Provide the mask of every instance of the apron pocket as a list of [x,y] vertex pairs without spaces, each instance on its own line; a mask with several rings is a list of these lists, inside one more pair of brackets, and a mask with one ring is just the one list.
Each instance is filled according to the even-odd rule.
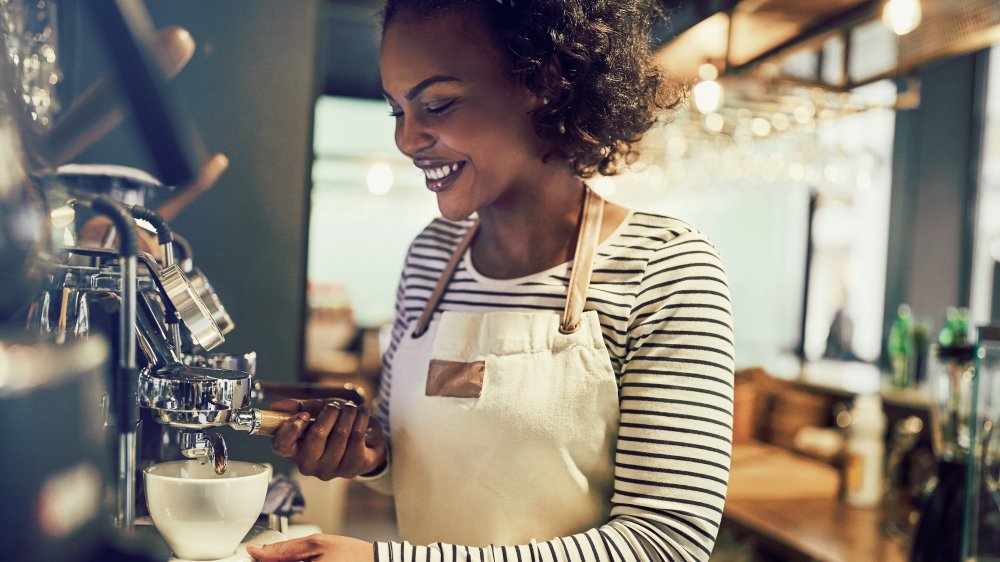
[[425,396],[434,396],[464,398],[477,398],[481,395],[483,384],[485,368],[485,361],[478,361],[469,363],[441,360],[431,360],[428,369]]

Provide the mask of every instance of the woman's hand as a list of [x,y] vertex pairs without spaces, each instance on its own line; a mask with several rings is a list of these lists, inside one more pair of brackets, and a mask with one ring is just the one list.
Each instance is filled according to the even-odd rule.
[[311,562],[374,562],[374,547],[372,543],[348,537],[329,535],[315,534],[308,537],[261,546],[247,545],[247,552],[261,562],[298,562],[307,560]]
[[[386,463],[386,446],[381,426],[376,420],[371,419],[366,408],[345,400],[296,400],[288,399],[271,404],[272,410],[300,412],[279,427],[272,438],[272,450],[276,455],[294,460],[302,474],[329,480],[335,477],[351,478],[374,471]],[[310,426],[309,417],[315,417],[315,421]]]

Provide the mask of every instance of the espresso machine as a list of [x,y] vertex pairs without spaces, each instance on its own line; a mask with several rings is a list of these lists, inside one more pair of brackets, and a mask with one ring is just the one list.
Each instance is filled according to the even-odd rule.
[[[59,260],[48,263],[47,284],[28,310],[29,331],[52,335],[55,341],[89,338],[92,330],[103,322],[115,336],[117,355],[125,358],[114,381],[116,410],[130,428],[138,426],[142,416],[177,431],[166,433],[155,426],[144,429],[158,441],[175,445],[181,456],[212,464],[219,473],[225,470],[227,455],[223,435],[209,431],[226,426],[253,434],[269,435],[290,415],[250,408],[254,390],[255,354],[223,355],[211,353],[236,326],[206,277],[189,263],[194,281],[175,258],[175,237],[167,224],[155,211],[136,205],[126,205],[107,196],[81,193],[66,203],[71,211],[88,211],[111,220],[120,243],[117,249],[82,245],[61,247]],[[126,431],[120,444],[119,517],[126,528],[134,520],[135,480],[140,446],[137,432]],[[162,259],[138,250],[136,218],[153,226]],[[165,453],[154,453],[152,460],[164,460]],[[186,261],[191,262],[188,248]]]
[[[44,124],[30,107],[21,107],[21,100],[42,99],[24,95],[31,64],[20,66],[18,9],[31,20],[49,3],[0,0],[5,50],[19,58],[0,57],[0,160],[0,281],[0,322],[21,324],[21,332],[11,340],[41,341],[32,350],[55,357],[72,357],[78,347],[99,358],[78,362],[89,389],[82,400],[102,414],[73,425],[113,443],[106,463],[95,463],[99,488],[110,481],[114,499],[114,523],[128,535],[135,525],[144,416],[160,425],[146,424],[146,435],[171,435],[178,454],[226,471],[226,440],[215,430],[224,427],[260,435],[270,435],[289,415],[253,408],[255,356],[251,353],[232,356],[213,353],[235,325],[208,281],[193,263],[191,250],[158,213],[145,207],[143,196],[169,190],[152,176],[102,168],[97,170],[64,165],[66,159],[106,131],[111,117],[130,109],[136,115],[142,137],[165,185],[181,185],[195,180],[201,167],[200,143],[164,86],[166,64],[185,57],[177,45],[163,46],[139,0],[89,0],[86,4],[106,40],[116,73],[129,79],[104,81],[63,112],[63,119],[50,103]],[[25,365],[17,378],[0,370],[0,400],[6,397],[5,383],[22,381],[36,371],[41,384],[50,362],[13,360],[23,356],[6,352],[0,340],[0,357],[13,357],[2,366]],[[107,223],[106,235],[95,243],[78,237],[92,218]],[[32,33],[30,39],[44,46],[55,38]],[[32,536],[21,534],[30,550]],[[35,559],[28,549],[22,560]]]

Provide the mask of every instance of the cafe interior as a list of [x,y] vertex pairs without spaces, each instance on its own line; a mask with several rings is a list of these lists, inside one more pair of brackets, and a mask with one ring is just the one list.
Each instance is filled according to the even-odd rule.
[[[267,405],[287,397],[375,402],[392,324],[400,270],[411,241],[440,212],[419,168],[397,150],[379,73],[380,0],[0,0],[0,87],[0,476],[6,484],[0,526],[6,561],[251,560],[244,546],[324,533],[377,541],[399,541],[393,499],[351,479],[318,480],[272,453],[268,436],[285,419]],[[729,278],[735,337],[731,465],[721,527],[710,560],[720,562],[1000,561],[1000,393],[1000,3],[995,0],[666,0],[649,38],[657,60],[687,91],[684,104],[642,137],[639,160],[624,174],[587,180],[608,201],[688,220],[709,236],[721,255]],[[180,526],[166,514],[188,511],[198,495],[219,501],[218,521]],[[233,487],[225,503],[200,487],[222,470]],[[222,556],[190,546],[214,545],[226,531],[234,537]]]

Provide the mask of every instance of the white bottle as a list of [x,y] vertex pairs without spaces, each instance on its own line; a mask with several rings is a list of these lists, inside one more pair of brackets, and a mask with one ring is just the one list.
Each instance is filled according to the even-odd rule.
[[844,486],[845,500],[848,505],[861,508],[871,508],[879,506],[882,498],[884,473],[884,440],[886,421],[882,408],[881,398],[878,394],[856,395],[850,414],[850,423],[845,449]]

